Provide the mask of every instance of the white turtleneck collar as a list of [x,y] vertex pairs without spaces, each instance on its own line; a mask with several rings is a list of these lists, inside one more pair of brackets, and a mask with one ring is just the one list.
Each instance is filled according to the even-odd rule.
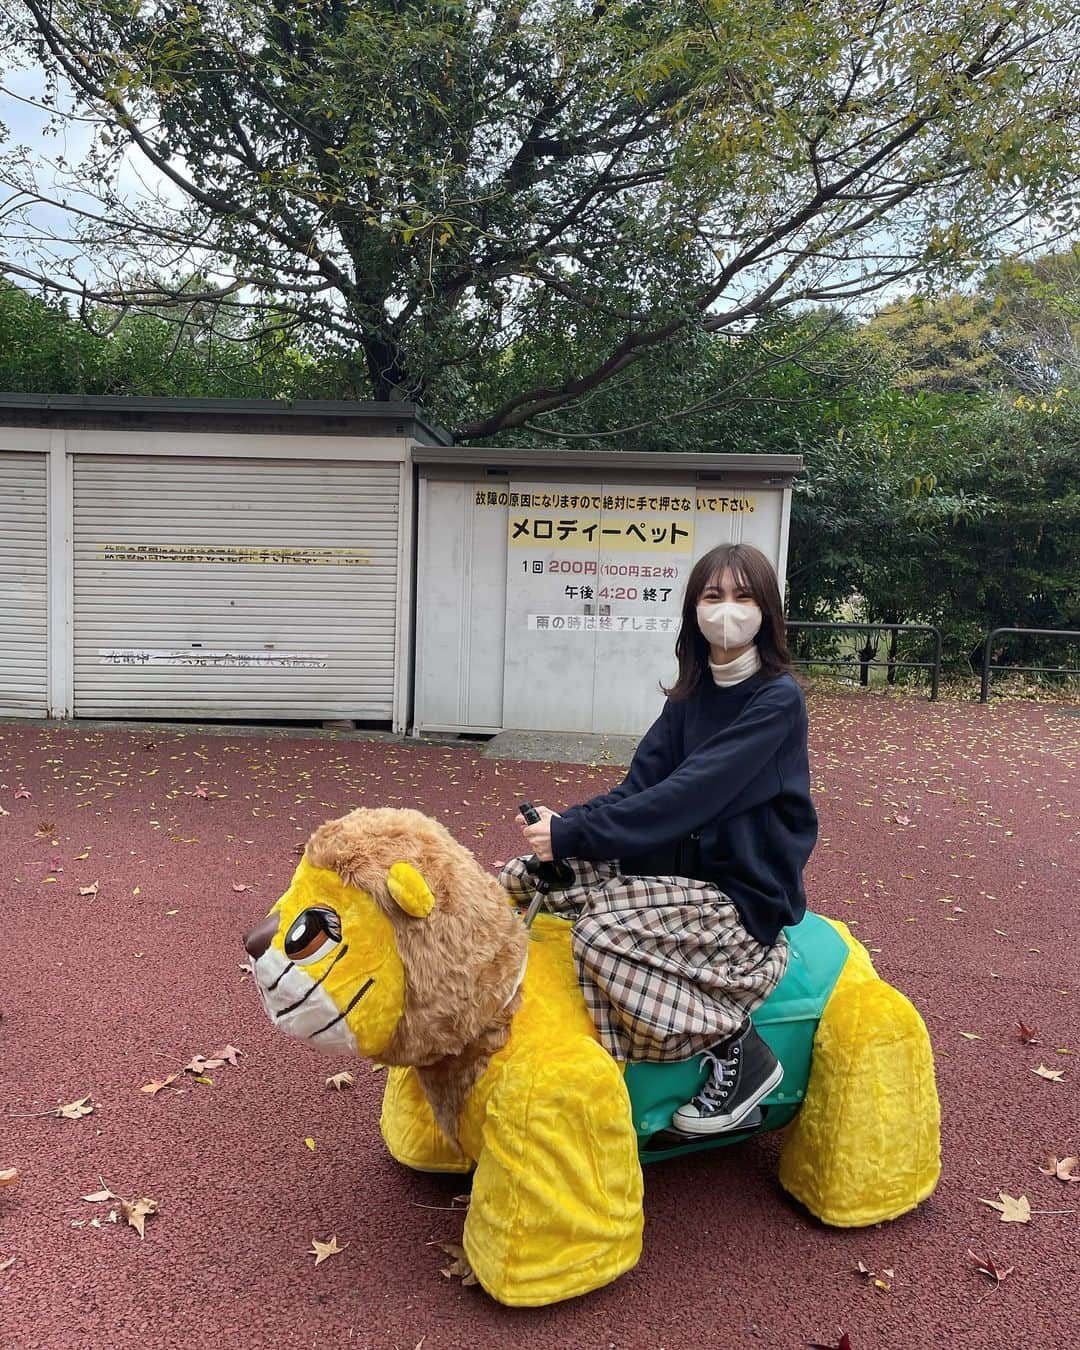
[[739,684],[759,671],[761,667],[761,657],[757,646],[754,642],[742,655],[727,663],[719,664],[709,661],[709,667],[714,681],[717,686],[724,688]]

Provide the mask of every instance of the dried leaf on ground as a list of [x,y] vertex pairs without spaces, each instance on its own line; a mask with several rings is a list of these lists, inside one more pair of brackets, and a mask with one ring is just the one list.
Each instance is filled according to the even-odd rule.
[[238,1067],[238,1056],[245,1054],[241,1050],[228,1043],[224,1048],[215,1051],[211,1058],[215,1065],[224,1063],[228,1063],[234,1067]]
[[999,1267],[989,1251],[985,1257],[979,1257],[976,1253],[969,1249],[967,1255],[974,1268],[994,1281],[995,1288],[1003,1280],[1014,1271],[1014,1267]]
[[0,1169],[0,1187],[4,1187],[16,1184],[20,1181],[20,1175],[17,1169],[13,1167],[12,1168]]
[[322,1241],[313,1238],[311,1242],[311,1248],[308,1254],[314,1254],[316,1267],[323,1261],[334,1255],[340,1254],[347,1248],[348,1244],[343,1247],[338,1246],[336,1234],[328,1240]]
[[1051,1069],[1041,1063],[1039,1066],[1031,1071],[1034,1074],[1049,1081],[1060,1082],[1064,1081],[1064,1070],[1056,1069]]
[[21,785],[14,791],[13,796],[16,799],[29,799],[31,796],[31,792]]
[[981,1035],[972,1032],[962,1031],[959,1034],[964,1038],[968,1040],[978,1040],[982,1039]]
[[1026,1223],[1030,1222],[1031,1212],[1030,1205],[1026,1196],[1014,1197],[999,1191],[999,1199],[995,1201],[979,1198],[979,1202],[998,1211],[1002,1222],[1021,1222]]
[[1080,1184],[1080,1157],[1074,1155],[1059,1159],[1056,1155],[1046,1154],[1038,1169],[1046,1175],[1054,1177],[1063,1182]]
[[339,1091],[343,1090],[354,1085],[355,1080],[352,1074],[348,1071],[342,1071],[326,1078],[325,1082],[327,1086]]
[[809,1350],[852,1350],[851,1342],[848,1333],[840,1331],[840,1341],[835,1345],[827,1345],[823,1343],[813,1342],[807,1342]]
[[95,897],[99,892],[99,882],[95,881],[87,886],[78,887],[80,896],[86,896]]
[[0,1260],[0,1274],[14,1265],[17,1258],[13,1256],[2,1260]]
[[314,1138],[310,1137],[305,1137],[304,1142],[305,1146],[312,1152],[314,1152],[316,1148],[316,1142]]
[[121,1211],[128,1224],[134,1228],[139,1233],[140,1239],[144,1239],[144,1226],[146,1217],[157,1213],[159,1208],[158,1202],[148,1197],[143,1197],[133,1202],[121,1200]]
[[118,1198],[104,1183],[103,1178],[99,1177],[99,1179],[102,1183],[102,1189],[93,1193],[82,1195],[80,1198],[86,1201],[95,1203]]
[[471,1286],[479,1283],[478,1278],[473,1271],[463,1248],[459,1243],[439,1242],[434,1244],[452,1258],[451,1264],[440,1269],[440,1275],[449,1280],[456,1277],[461,1279],[463,1286]]
[[87,1096],[57,1108],[56,1115],[68,1119],[77,1120],[92,1113],[95,1108],[91,1096]]
[[883,1292],[891,1290],[891,1283],[894,1277],[894,1268],[885,1268],[879,1273],[871,1270],[861,1259],[857,1261],[856,1268],[857,1273],[864,1277],[867,1282]]
[[196,1053],[188,1063],[184,1065],[182,1071],[191,1073],[197,1075],[203,1074],[207,1065],[206,1057]]
[[159,1080],[155,1079],[148,1083],[141,1086],[140,1091],[148,1094],[154,1096],[167,1086],[176,1081],[178,1074],[169,1074],[166,1078]]
[[1018,1023],[1020,1041],[1026,1044],[1033,1044],[1038,1043],[1037,1029],[1027,1027],[1021,1020]]

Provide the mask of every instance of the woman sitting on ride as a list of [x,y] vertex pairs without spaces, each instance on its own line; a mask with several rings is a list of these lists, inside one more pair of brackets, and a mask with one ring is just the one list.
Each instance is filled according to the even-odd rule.
[[[618,1060],[675,1062],[702,1055],[712,1071],[695,1097],[675,1111],[672,1126],[698,1137],[736,1130],[783,1078],[783,1067],[750,1021],[750,1015],[780,983],[790,955],[783,928],[799,923],[807,907],[801,875],[817,838],[817,818],[810,796],[806,709],[802,691],[792,676],[777,576],[766,556],[748,544],[716,546],[696,563],[688,580],[676,648],[678,675],[659,716],[641,741],[625,779],[613,790],[557,814],[542,806],[535,824],[516,817],[537,860],[568,859],[579,884],[552,898],[552,908],[575,915],[571,944],[584,994],[605,1048]],[[513,895],[531,895],[535,885],[522,857],[508,863],[500,880]]]

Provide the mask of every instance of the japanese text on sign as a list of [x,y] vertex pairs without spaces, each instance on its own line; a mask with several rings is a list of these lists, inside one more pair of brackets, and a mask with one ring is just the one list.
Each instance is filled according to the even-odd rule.
[[757,508],[757,500],[755,496],[743,496],[705,495],[698,493],[697,498],[697,508],[698,512],[723,513],[754,513]]
[[605,549],[689,553],[692,547],[692,527],[680,524],[677,520],[659,521],[631,520],[591,517],[511,517],[509,521],[509,543],[515,547],[545,545],[550,548],[578,549],[598,543]]
[[596,575],[644,578],[669,579],[678,578],[679,569],[671,565],[634,564],[605,562],[599,563],[593,559],[557,559],[522,559],[522,571],[538,575],[548,572],[553,574]]
[[530,631],[672,633],[678,628],[680,620],[679,616],[626,615],[529,614],[527,626]]
[[368,551],[352,548],[327,548],[296,546],[226,546],[133,544],[105,544],[100,547],[97,558],[102,561],[173,563],[315,565],[360,566],[371,564]]
[[111,649],[99,649],[99,664],[135,667],[236,668],[325,668],[328,662],[329,653],[299,653],[279,651],[235,652],[213,650]]
[[477,488],[474,493],[475,506],[506,507],[513,509],[602,511],[669,513],[691,513],[695,507],[690,496],[627,493],[615,494],[549,491],[518,491],[514,490]]

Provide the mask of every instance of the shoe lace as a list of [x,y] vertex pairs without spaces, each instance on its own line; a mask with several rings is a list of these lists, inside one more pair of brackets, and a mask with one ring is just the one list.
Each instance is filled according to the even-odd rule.
[[736,1054],[726,1057],[721,1057],[708,1050],[701,1057],[701,1064],[710,1068],[710,1075],[695,1098],[710,1107],[724,1102],[732,1089],[737,1077],[738,1058]]

